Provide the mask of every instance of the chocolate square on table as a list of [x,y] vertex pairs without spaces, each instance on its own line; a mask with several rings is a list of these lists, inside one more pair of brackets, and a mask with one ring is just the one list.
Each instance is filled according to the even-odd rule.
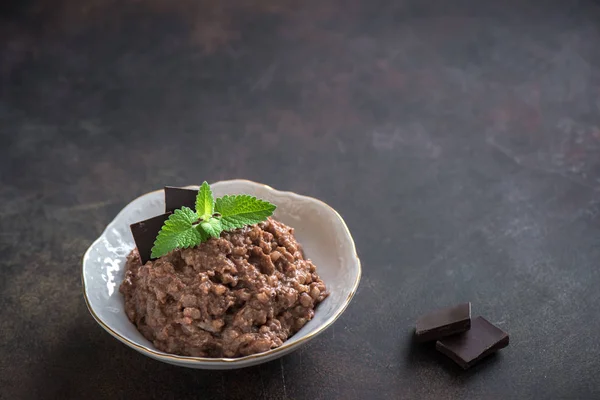
[[450,358],[466,370],[479,361],[498,350],[508,346],[509,342],[509,335],[505,332],[480,316],[474,319],[469,330],[461,334],[447,337],[440,340],[436,343],[436,349]]
[[459,304],[455,306],[434,311],[423,316],[417,320],[415,334],[417,341],[422,342],[437,340],[447,336],[463,332],[469,329],[471,325],[471,302]]

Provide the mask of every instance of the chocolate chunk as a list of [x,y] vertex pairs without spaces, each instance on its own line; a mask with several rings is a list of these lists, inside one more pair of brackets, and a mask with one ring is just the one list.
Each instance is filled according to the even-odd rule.
[[418,342],[422,342],[436,340],[441,338],[447,336],[463,332],[469,329],[471,325],[471,302],[457,305],[453,307],[438,310],[425,315],[421,317],[417,320],[415,334]]
[[165,197],[165,212],[172,212],[184,206],[195,210],[195,203],[198,192],[198,189],[190,189],[166,186],[164,189]]
[[441,339],[436,344],[436,349],[449,357],[461,366],[462,368],[467,369],[482,359],[498,350],[508,346],[509,342],[509,338],[508,334],[495,326],[482,317],[477,317],[472,322],[471,329],[461,334]]
[[170,212],[137,223],[131,224],[130,227],[137,247],[139,252],[142,264],[144,264],[151,259],[151,251],[158,234],[164,223],[171,214]]

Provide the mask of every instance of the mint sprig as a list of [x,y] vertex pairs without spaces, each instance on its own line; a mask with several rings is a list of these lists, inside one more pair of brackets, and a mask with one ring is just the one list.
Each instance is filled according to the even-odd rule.
[[214,200],[212,192],[207,182],[203,182],[199,189],[196,201],[196,212],[185,206],[180,209],[175,210],[173,214],[166,220],[157,237],[151,252],[151,258],[158,258],[176,249],[181,249],[193,247],[212,238],[218,238],[223,231],[228,231],[264,221],[275,212],[276,206],[268,202],[249,195],[227,195]]

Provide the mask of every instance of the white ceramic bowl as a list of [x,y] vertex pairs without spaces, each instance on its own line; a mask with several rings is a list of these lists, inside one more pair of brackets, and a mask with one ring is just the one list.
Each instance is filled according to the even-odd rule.
[[245,180],[231,180],[214,183],[211,187],[216,197],[228,194],[250,194],[274,203],[277,207],[274,217],[294,228],[297,240],[303,245],[306,256],[313,261],[330,294],[316,309],[314,318],[280,347],[269,351],[240,358],[210,358],[179,356],[160,351],[139,333],[137,329],[128,319],[124,311],[124,300],[118,289],[123,279],[126,256],[134,247],[134,241],[129,228],[130,224],[164,213],[164,191],[160,190],[146,194],[129,203],[107,227],[98,239],[92,244],[84,255],[82,273],[84,297],[90,313],[100,325],[114,337],[134,349],[152,358],[179,366],[206,369],[230,369],[251,366],[275,359],[293,351],[325,330],[343,313],[357,290],[361,274],[361,268],[352,237],[341,216],[331,207],[319,200],[289,192],[282,192],[265,185]]

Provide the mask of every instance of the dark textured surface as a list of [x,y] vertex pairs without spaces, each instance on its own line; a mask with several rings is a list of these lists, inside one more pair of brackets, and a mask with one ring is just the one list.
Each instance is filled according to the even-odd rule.
[[[346,399],[378,398],[453,399],[600,398],[600,267],[600,4],[594,0],[459,1],[199,1],[36,0],[2,3],[0,26],[0,227],[0,399],[105,399],[109,398]],[[102,330],[88,314],[81,295],[80,264],[83,252],[122,207],[138,195],[157,188],[237,177],[247,178],[323,199],[342,213],[354,235],[364,265],[363,281],[352,305],[333,327],[301,350],[273,363],[238,371],[210,372],[183,369],[156,362],[122,345]],[[416,318],[426,312],[463,301],[473,301],[473,316],[482,315],[511,335],[511,346],[465,373],[431,348],[413,347],[411,334]]]

